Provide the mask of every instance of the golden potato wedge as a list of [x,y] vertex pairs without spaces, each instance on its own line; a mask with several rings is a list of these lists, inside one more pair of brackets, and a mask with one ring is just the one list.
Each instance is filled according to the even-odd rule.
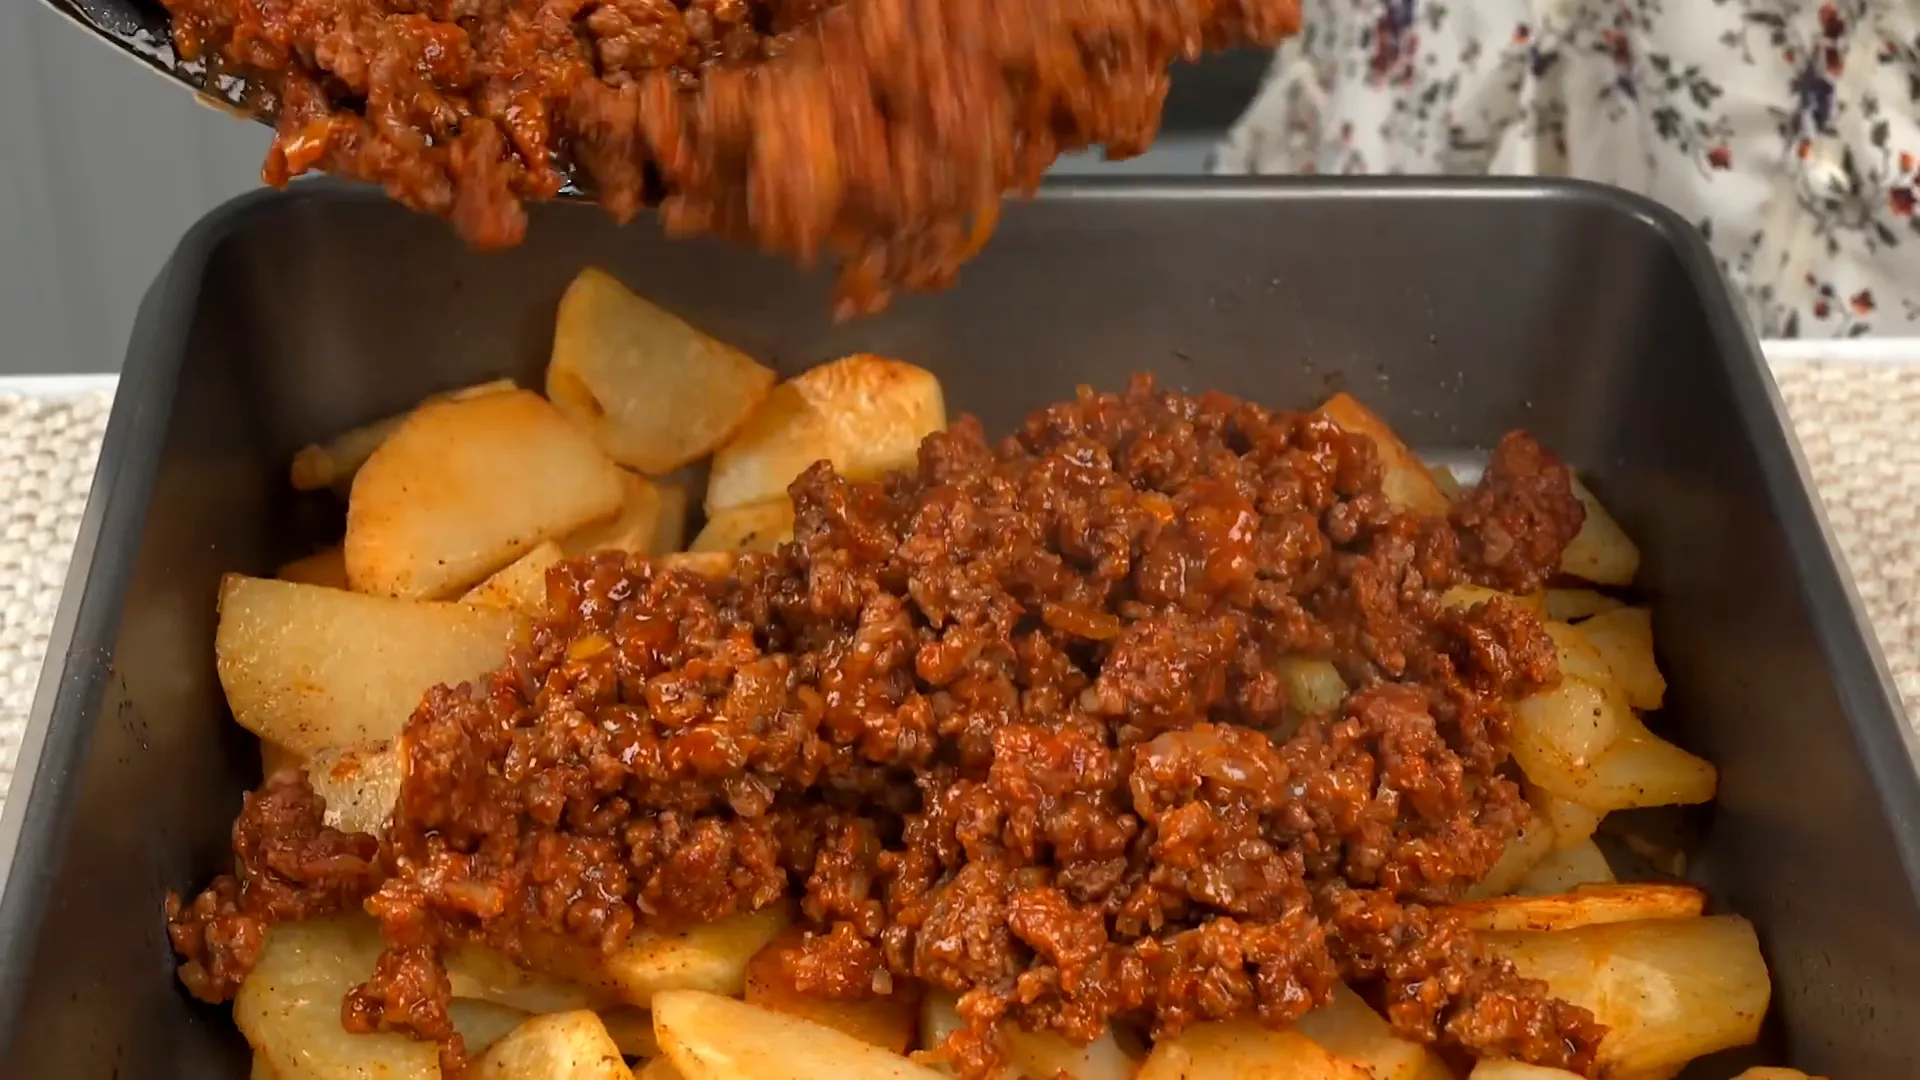
[[343,547],[335,545],[314,554],[285,563],[277,569],[275,576],[282,580],[345,590],[349,588],[345,567]]
[[1367,437],[1374,445],[1383,469],[1383,494],[1395,509],[1424,516],[1446,516],[1450,510],[1449,501],[1425,466],[1380,418],[1346,393],[1339,393],[1326,401],[1318,411],[1348,433]]
[[456,998],[449,1005],[449,1018],[463,1039],[467,1052],[472,1055],[480,1055],[531,1017],[528,1012],[490,1001],[461,999]]
[[1065,1075],[1073,1080],[1132,1080],[1140,1065],[1124,1051],[1110,1029],[1087,1046],[1080,1046],[1054,1032],[1033,1032],[1016,1029],[1008,1032],[1006,1038],[1007,1061],[1021,1075],[1031,1080]]
[[1427,470],[1442,495],[1450,503],[1458,500],[1465,490],[1459,479],[1450,467],[1443,465],[1430,465]]
[[1558,797],[1530,785],[1529,800],[1536,814],[1546,819],[1554,830],[1554,847],[1557,852],[1565,852],[1589,843],[1603,817],[1604,813]]
[[676,552],[657,557],[654,562],[664,569],[681,571],[708,578],[724,578],[732,572],[737,559],[736,552]]
[[325,801],[324,824],[337,830],[383,837],[398,797],[402,776],[402,758],[397,739],[318,749],[308,758],[307,771],[310,787]]
[[1624,606],[1624,602],[1596,591],[1585,589],[1547,589],[1545,593],[1547,617],[1560,622],[1573,623],[1605,611]]
[[917,996],[903,992],[857,999],[834,999],[806,993],[794,988],[783,967],[782,954],[802,938],[797,928],[785,931],[754,955],[747,968],[744,998],[748,1003],[831,1027],[895,1053],[906,1053],[918,1031],[919,1002]]
[[718,995],[694,990],[670,990],[657,995],[654,1004],[655,1031],[665,1055],[686,1080],[942,1080],[944,1074],[830,1027]]
[[369,458],[356,477],[348,508],[344,551],[349,580],[358,592],[432,599],[458,593],[547,540],[555,540],[589,523],[614,515],[625,493],[621,471],[588,438],[539,395],[518,390],[422,406]]
[[736,436],[715,454],[706,496],[706,510],[710,514],[783,496],[794,479],[815,461],[828,460],[841,474],[856,480],[874,479],[890,471],[914,468],[922,439],[947,424],[941,384],[929,371],[895,360],[863,354],[845,357],[806,371],[776,388]]
[[576,557],[596,552],[617,550],[639,554],[665,553],[654,548],[663,530],[661,516],[667,509],[661,486],[636,473],[622,469],[623,497],[619,511],[612,518],[585,526],[568,535],[560,544],[568,557]]
[[263,778],[268,777],[281,770],[291,768],[305,769],[307,757],[263,738],[260,744]]
[[1601,849],[1589,839],[1575,846],[1555,851],[1529,871],[1514,887],[1513,894],[1525,896],[1551,895],[1568,892],[1582,886],[1611,884],[1617,880]]
[[1561,572],[1599,585],[1624,586],[1631,584],[1637,573],[1640,557],[1638,548],[1590,490],[1576,477],[1573,481],[1573,492],[1582,504],[1586,515],[1581,529],[1563,551],[1559,568]]
[[705,335],[667,311],[632,293],[607,273],[590,267],[575,278],[561,300],[546,381],[547,394],[562,412],[588,432],[615,462],[656,477],[707,455],[728,440],[766,398],[776,374],[742,352]]
[[1345,984],[1337,984],[1330,1004],[1302,1016],[1296,1029],[1341,1060],[1361,1066],[1372,1080],[1448,1080],[1450,1074],[1444,1063],[1423,1045],[1397,1036],[1387,1021]]
[[1555,644],[1556,659],[1562,675],[1583,679],[1603,688],[1618,698],[1618,704],[1624,708],[1628,704],[1614,683],[1612,670],[1601,653],[1588,639],[1582,627],[1549,620],[1542,627]]
[[1468,1080],[1582,1080],[1579,1074],[1505,1059],[1482,1059],[1476,1063]]
[[[408,414],[403,412],[342,433],[324,443],[309,445],[296,452],[292,462],[290,480],[294,489],[305,491],[333,488],[344,496],[355,473],[401,424]],[[509,379],[498,379],[452,391],[429,396],[425,401],[458,400],[513,389],[515,384]]]
[[1621,607],[1593,615],[1580,624],[1578,628],[1611,669],[1615,681],[1634,709],[1649,711],[1661,708],[1667,684],[1657,665],[1654,652],[1650,610],[1640,607]]
[[1251,1077],[1271,1077],[1277,1080],[1372,1080],[1366,1068],[1356,1063],[1343,1060],[1297,1030],[1268,1028],[1253,1020],[1194,1024],[1177,1036],[1157,1042],[1135,1080],[1246,1080]]
[[222,582],[215,645],[217,670],[235,719],[249,730],[298,754],[396,737],[427,689],[439,684],[456,685],[480,677],[502,663],[510,646],[525,635],[524,621],[512,613],[452,603],[418,602],[362,595],[316,586],[230,575]]
[[529,942],[529,961],[535,967],[569,977],[617,1002],[647,1009],[656,995],[668,990],[691,989],[733,996],[745,990],[749,961],[791,923],[791,912],[781,905],[759,911],[740,914],[675,933],[644,930],[637,932],[625,947],[602,959],[596,967],[585,967],[571,950],[545,948],[540,941]]
[[264,1055],[255,1052],[252,1060],[252,1064],[249,1075],[249,1080],[278,1080],[278,1074]]
[[1705,894],[1694,886],[1667,884],[1607,884],[1581,886],[1563,894],[1502,897],[1453,905],[1448,910],[1472,930],[1492,932],[1573,930],[1580,927],[1656,919],[1682,919],[1698,917],[1704,909]]
[[248,1042],[282,1080],[341,1080],[352,1077],[380,1077],[384,1080],[440,1080],[436,1046],[398,1034],[353,1035],[343,1030],[340,1020],[342,996],[370,976],[382,947],[375,922],[363,916],[336,916],[274,925],[268,932],[260,960],[241,985],[233,1004],[233,1018]]
[[1619,738],[1582,776],[1577,790],[1568,796],[1588,807],[1607,812],[1638,807],[1702,804],[1711,801],[1717,788],[1717,771],[1711,763],[1651,733],[1636,715],[1630,712],[1621,717]]
[[704,527],[691,544],[689,550],[695,552],[723,551],[734,552],[773,552],[783,543],[793,539],[795,512],[790,500],[784,496],[762,502],[723,510],[709,517]]
[[515,611],[529,618],[537,618],[545,614],[547,597],[546,578],[548,569],[565,557],[561,546],[551,541],[546,541],[476,586],[461,598],[461,603],[499,608]]
[[651,1012],[627,1006],[614,1006],[601,1009],[599,1013],[603,1026],[625,1056],[643,1058],[658,1058],[661,1052],[653,1027]]
[[1476,585],[1464,584],[1450,587],[1441,596],[1441,603],[1449,608],[1466,609],[1498,597],[1516,604],[1542,618],[1546,618],[1546,592],[1541,590],[1526,594],[1507,593]]
[[1553,995],[1591,1010],[1608,1031],[1598,1050],[1600,1075],[1637,1075],[1667,1068],[1715,1051],[1750,1044],[1757,1037],[1770,997],[1770,981],[1751,925],[1735,915],[1696,918],[1617,923],[1564,931],[1485,935],[1487,948],[1511,961],[1522,976],[1544,980]]
[[662,1056],[650,1059],[636,1075],[636,1080],[685,1080],[669,1059]]
[[1278,671],[1286,686],[1289,706],[1296,712],[1309,716],[1324,716],[1338,711],[1347,696],[1348,688],[1338,670],[1330,661],[1305,657],[1286,657],[1279,660]]
[[532,1014],[564,1013],[602,1008],[608,1005],[606,995],[574,982],[525,969],[500,952],[482,945],[468,944],[444,952],[442,957],[454,997],[487,1001]]
[[1511,740],[1512,756],[1529,782],[1552,795],[1591,806],[1591,802],[1580,798],[1592,775],[1593,767],[1614,745],[1632,715],[1607,688],[1579,677],[1564,676],[1558,685],[1524,698],[1514,706]]
[[1469,899],[1482,899],[1505,895],[1553,850],[1554,835],[1551,826],[1536,814],[1522,826],[1517,836],[1508,842],[1501,855],[1485,877],[1468,889],[1465,895]]
[[632,1080],[632,1073],[596,1014],[586,1009],[538,1016],[527,1019],[492,1045],[471,1071],[476,1080]]

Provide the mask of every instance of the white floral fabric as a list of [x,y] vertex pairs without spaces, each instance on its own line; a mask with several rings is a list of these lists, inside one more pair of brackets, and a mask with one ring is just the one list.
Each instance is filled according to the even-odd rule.
[[1580,176],[1639,191],[1676,208],[1704,233],[1763,337],[1920,335],[1920,0],[1304,0],[1305,32],[1280,50],[1261,92],[1213,156],[1214,170],[1225,173],[1489,173]]

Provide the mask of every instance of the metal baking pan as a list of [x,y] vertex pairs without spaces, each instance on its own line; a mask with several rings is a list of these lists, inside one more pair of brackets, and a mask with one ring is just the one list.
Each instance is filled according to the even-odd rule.
[[[197,888],[222,864],[240,792],[259,775],[252,741],[229,722],[212,666],[215,582],[227,570],[264,572],[330,525],[284,487],[288,456],[301,443],[406,406],[429,392],[505,374],[533,380],[545,364],[555,301],[578,268],[597,263],[702,327],[789,371],[854,349],[891,353],[934,369],[951,405],[999,430],[1083,383],[1116,388],[1134,370],[1273,403],[1312,403],[1336,386],[1356,392],[1426,453],[1466,458],[1515,425],[1531,429],[1582,469],[1642,546],[1677,738],[1720,764],[1724,786],[1688,869],[1723,907],[1755,919],[1777,983],[1769,1056],[1842,1080],[1920,1076],[1920,796],[1901,714],[1822,523],[1761,357],[1693,230],[1655,205],[1599,187],[1529,182],[1318,182],[1052,186],[1035,204],[1010,207],[998,236],[951,293],[903,300],[881,319],[837,326],[828,319],[827,282],[718,242],[667,242],[650,223],[620,229],[586,206],[537,208],[527,244],[502,254],[470,254],[442,223],[411,215],[374,194],[321,185],[239,199],[194,228],[145,297],[0,835],[0,1032],[7,1078],[242,1077],[246,1058],[225,1010],[196,1006],[177,988],[160,910],[165,890]],[[1724,1079],[1726,1062],[1693,1071]]]

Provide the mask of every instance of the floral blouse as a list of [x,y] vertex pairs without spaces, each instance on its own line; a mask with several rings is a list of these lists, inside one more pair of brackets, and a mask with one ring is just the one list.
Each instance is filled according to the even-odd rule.
[[1764,337],[1920,334],[1920,0],[1304,0],[1306,32],[1281,50],[1259,95],[1216,152],[1212,166],[1219,172],[1420,172],[1570,175],[1611,183],[1658,198],[1698,224]]

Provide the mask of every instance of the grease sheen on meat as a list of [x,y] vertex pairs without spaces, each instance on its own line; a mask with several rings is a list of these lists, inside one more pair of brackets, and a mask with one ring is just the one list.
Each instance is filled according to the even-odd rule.
[[517,244],[526,229],[524,203],[560,194],[569,168],[619,220],[657,199],[670,232],[716,232],[810,264],[825,256],[839,261],[843,312],[877,310],[896,288],[943,288],[991,232],[1002,193],[1032,190],[1058,154],[1099,145],[1112,157],[1142,152],[1157,131],[1170,63],[1216,48],[1273,45],[1299,26],[1298,0],[164,0],[183,56],[218,60],[267,87],[278,105],[277,133],[263,173],[275,185],[314,168],[378,184],[411,208],[446,216],[479,246]]
[[[1453,520],[1407,517],[1387,505],[1372,444],[1312,414],[1273,411],[1224,396],[1162,393],[1141,378],[1124,394],[1093,394],[1041,411],[996,447],[969,418],[924,442],[917,472],[853,483],[820,463],[795,482],[796,540],[713,581],[612,554],[563,563],[549,573],[550,609],[533,642],[481,685],[433,690],[408,723],[401,799],[384,843],[325,830],[302,776],[283,772],[250,797],[236,829],[236,872],[170,912],[185,984],[210,1001],[232,995],[270,922],[360,902],[381,921],[390,951],[343,1011],[356,1030],[399,1030],[440,1041],[450,1070],[462,1063],[437,950],[475,940],[524,959],[613,949],[639,925],[685,924],[797,899],[807,934],[782,960],[801,990],[856,997],[912,982],[957,993],[967,1026],[946,1047],[967,1078],[989,1076],[1005,1021],[1090,1040],[1115,1018],[1165,1035],[1195,1021],[1247,1015],[1282,1024],[1325,1002],[1338,979],[1358,987],[1405,1035],[1453,1049],[1587,1071],[1602,1031],[1590,1015],[1520,978],[1439,908],[1487,872],[1529,811],[1504,769],[1509,701],[1559,678],[1552,645],[1534,614],[1504,599],[1452,610],[1437,599],[1450,584],[1539,581],[1582,520],[1566,468],[1524,434],[1508,435]],[[1292,655],[1331,659],[1354,691],[1336,715],[1296,716],[1275,667]]]

